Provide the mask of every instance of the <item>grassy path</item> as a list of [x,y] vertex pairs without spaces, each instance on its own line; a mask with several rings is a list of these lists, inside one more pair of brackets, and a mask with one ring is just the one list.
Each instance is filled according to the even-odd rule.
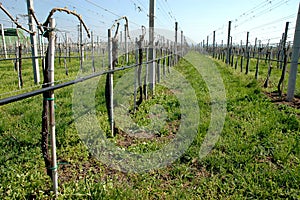
[[[259,83],[251,77],[237,72],[218,61],[214,61],[195,52],[191,52],[186,57],[189,62],[183,60],[174,68],[186,78],[195,91],[200,111],[200,121],[197,135],[192,144],[182,156],[173,163],[163,168],[140,174],[118,172],[93,158],[79,137],[75,127],[72,112],[72,87],[60,90],[56,93],[57,103],[56,117],[57,121],[57,131],[58,155],[59,161],[68,163],[59,167],[60,193],[59,199],[210,199],[264,199],[279,198],[300,199],[300,121],[297,116],[300,111],[283,105],[274,105],[263,93]],[[25,198],[50,199],[52,194],[47,191],[51,188],[51,183],[45,172],[43,160],[40,152],[41,96],[26,100],[0,107],[0,199],[20,199]],[[172,141],[171,128],[168,128],[150,141],[141,140],[129,141],[121,134],[110,141],[130,151],[141,153],[148,149],[155,150],[163,144]],[[144,116],[149,106],[158,103],[165,105],[177,105],[173,95],[163,87],[158,87],[156,98],[144,104],[135,119]],[[209,153],[200,160],[199,153],[206,149],[202,145],[209,130],[213,130],[216,134],[211,139],[216,142]],[[98,107],[99,120],[106,120],[103,100]],[[209,128],[214,120],[218,124],[223,125],[223,130],[214,129]],[[169,111],[177,114],[177,109]],[[176,124],[172,124],[172,130],[176,128]],[[170,119],[178,120],[170,115]],[[215,119],[211,116],[217,113]],[[224,125],[222,120],[225,116]]]

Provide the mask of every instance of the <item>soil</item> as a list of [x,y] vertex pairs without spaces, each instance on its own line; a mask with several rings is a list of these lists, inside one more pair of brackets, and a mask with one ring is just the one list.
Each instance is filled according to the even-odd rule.
[[281,104],[293,107],[293,108],[300,109],[300,98],[299,96],[295,96],[293,100],[293,101],[290,102],[286,101],[286,96],[285,94],[281,96],[280,96],[278,92],[274,91],[276,92],[265,92],[265,93],[272,101],[274,103],[278,105],[282,105]]

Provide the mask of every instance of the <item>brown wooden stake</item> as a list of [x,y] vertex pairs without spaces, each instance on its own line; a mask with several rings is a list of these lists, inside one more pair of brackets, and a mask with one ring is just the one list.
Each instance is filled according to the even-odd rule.
[[284,60],[283,62],[282,73],[277,87],[279,95],[282,96],[283,88],[283,83],[285,78],[287,65],[287,51],[288,51],[286,47],[287,36],[288,32],[289,22],[286,22],[285,32],[284,34],[283,45],[282,43],[283,49]]
[[22,71],[22,47],[23,46],[19,45],[19,59],[18,70],[18,74],[20,86],[21,89],[23,86]]
[[247,58],[246,63],[246,70],[245,74],[248,74],[249,72],[249,67],[250,53],[248,48],[249,38],[249,32],[247,32],[246,46],[245,49],[245,57]]

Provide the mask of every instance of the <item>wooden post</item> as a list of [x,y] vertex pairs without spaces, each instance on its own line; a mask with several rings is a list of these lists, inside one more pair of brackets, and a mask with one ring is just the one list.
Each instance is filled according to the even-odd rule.
[[[54,91],[50,91],[50,99],[48,99],[49,103],[49,111],[50,113],[49,122],[51,133],[50,131],[51,145],[52,165],[52,173],[53,189],[56,196],[58,193],[58,177],[57,168],[56,145],[55,122],[55,118],[54,97]],[[55,52],[55,33],[56,32],[52,31],[49,34],[49,54],[48,61],[49,67],[48,72],[50,84],[50,86],[54,86],[54,72]],[[51,17],[50,21],[50,25],[51,29],[55,29],[55,19]]]
[[[264,84],[264,88],[267,88],[269,84],[269,80],[271,75],[272,69],[273,69],[271,61],[270,62],[272,53],[271,51],[269,58],[268,64],[269,64],[267,77]],[[257,75],[258,73],[258,66],[257,68]],[[257,79],[258,74],[256,77]]]
[[[122,44],[123,40],[123,35],[122,31],[118,32],[120,33],[119,39],[120,38],[119,42],[121,51],[122,53],[120,54],[122,54],[124,49]],[[124,58],[123,60],[121,55],[119,58],[118,56],[118,61],[119,59],[118,63],[122,64],[120,65],[125,65],[124,60]]]
[[99,36],[97,36],[97,46],[96,44],[97,48],[97,55],[100,56],[100,51],[101,53],[99,46],[100,48],[99,40]]
[[164,50],[162,51],[163,55],[162,54],[163,58],[162,57],[163,60],[163,74],[165,79],[166,77],[166,50]]
[[207,36],[206,47],[206,52],[209,53],[208,46],[209,40],[209,36]]
[[66,73],[67,77],[68,75],[67,61],[68,49],[68,36],[66,32],[65,35],[65,49],[64,53],[65,51],[64,56],[64,66]]
[[95,54],[94,45],[94,38],[93,31],[91,31],[91,41],[92,55],[92,68],[93,72],[97,71],[95,69],[95,59],[94,52]]
[[227,46],[227,51],[226,60],[226,64],[229,64],[230,54],[230,50],[229,45],[230,47],[230,42],[231,28],[231,21],[229,21],[228,27],[228,31]]
[[155,0],[150,0],[149,11],[149,60],[153,62],[150,63],[149,70],[149,83],[150,89],[153,95],[154,95],[155,89],[155,70],[156,68],[154,60],[156,56],[155,56],[154,37],[154,24],[155,24],[154,20],[155,14],[154,16]]
[[[134,83],[134,112],[136,111],[137,107],[137,91],[138,85],[137,87],[138,83],[138,67],[135,68]],[[135,62],[137,66],[139,63],[139,54],[138,49],[139,49],[138,45],[138,41],[136,37],[136,41],[135,56]]]
[[244,52],[243,48],[242,41],[241,39],[241,50],[242,52],[243,51],[242,53],[241,51],[241,58],[240,65],[241,73],[243,70],[243,66]]
[[144,35],[143,37],[141,34],[140,39],[138,43],[138,66],[139,64],[138,69],[138,86],[139,92],[140,94],[138,102],[137,100],[137,104],[138,106],[142,103],[143,99],[143,92],[145,87],[143,87],[142,80],[142,71],[143,55],[143,47]]
[[16,55],[15,62],[15,67],[14,65],[16,72],[17,70],[18,78],[18,88],[21,89],[21,86],[19,76],[19,59],[20,61],[19,56],[19,41],[20,40],[16,41],[15,46],[15,57]]
[[257,38],[255,38],[255,43],[253,51],[253,58],[255,58],[255,54],[257,46]]
[[[114,134],[114,118],[113,113],[114,115],[113,104],[113,73],[109,73],[108,76],[108,91],[109,99],[107,103],[109,104],[109,112],[111,132],[111,135],[113,138]],[[108,32],[108,56],[109,66],[109,70],[113,70],[113,62],[112,42],[111,29],[109,29]]]
[[[37,30],[38,44],[38,50],[40,54],[40,56],[43,56],[44,55],[43,52],[42,40],[43,36],[42,38],[41,33],[39,29]],[[26,46],[25,48],[27,48]]]
[[174,51],[173,47],[174,49],[173,42],[171,42],[170,45],[171,45],[170,48],[171,49],[170,52],[170,67],[173,67],[174,65],[174,55],[173,57],[174,53],[173,49]]
[[[32,59],[34,79],[35,84],[38,84],[40,81],[39,65],[38,60],[37,39],[36,34],[30,34],[31,45],[32,53]],[[34,33],[36,32],[36,28],[34,24],[34,20],[32,14],[31,15],[31,10],[34,10],[33,4],[33,0],[27,0],[28,18],[29,29]]]
[[299,5],[298,14],[297,18],[295,31],[294,35],[293,46],[293,50],[291,64],[289,77],[288,86],[287,97],[287,101],[292,101],[294,97],[296,82],[298,66],[298,62],[300,49],[300,3]]
[[125,29],[124,32],[124,36],[125,42],[124,40],[125,44],[125,56],[126,64],[128,64],[129,60],[128,48],[128,44],[127,40],[129,32],[128,34],[127,32],[128,28],[126,27],[128,26],[126,23],[124,29]]
[[82,26],[82,22],[80,22],[79,29],[79,44],[80,60],[80,69],[83,70],[83,63],[84,59],[83,48],[83,41]]
[[61,46],[61,38],[59,38],[58,47],[58,53],[59,65],[61,68],[61,59],[62,55]]
[[72,43],[69,47],[68,56],[69,58],[69,62],[71,62],[71,55],[72,47]]
[[239,56],[238,51],[237,49],[235,53],[236,55],[235,67],[235,71],[237,69],[238,65],[238,60]]
[[[160,79],[160,74],[161,68],[160,70],[161,64],[161,59],[158,59],[157,63],[156,67],[157,65],[157,76],[156,74],[157,78],[157,83],[160,83],[161,77]],[[176,56],[175,54],[174,60],[176,60]]]
[[171,44],[169,44],[168,49],[169,49],[168,52],[168,69],[167,70],[169,75],[170,73],[170,68],[172,64],[171,65],[172,61],[172,57],[171,53],[172,55],[171,48]]
[[177,49],[178,39],[178,22],[175,22],[175,46],[174,44],[175,48],[175,63],[179,62],[178,61],[178,56],[177,58],[178,52],[178,47]]
[[144,83],[144,91],[145,99],[148,99],[148,90],[147,92],[148,88],[147,90],[148,80],[148,72],[149,66],[148,62],[149,58],[149,49],[147,46],[146,51],[146,69]]
[[18,73],[19,85],[21,89],[23,86],[22,71],[22,46],[19,42],[18,50],[19,48],[18,54],[19,52],[19,60],[18,69]]
[[[85,58],[86,59],[83,59],[83,61],[85,60],[89,60],[88,59],[89,54],[86,52],[85,54],[85,50],[89,50],[87,49],[89,48],[85,49],[85,45],[83,47],[83,54]],[[86,37],[84,44],[86,44],[88,43],[88,39]]]
[[3,49],[6,60],[7,58],[7,53],[6,44],[4,30],[3,24],[0,24],[1,30],[2,41],[3,45]]
[[102,48],[102,70],[105,70],[105,48]]
[[259,70],[260,55],[260,48],[257,48],[257,53],[258,51],[257,56],[257,60],[256,67],[255,76],[256,80],[258,80]]
[[248,49],[249,37],[249,32],[247,32],[246,45],[245,54],[245,58],[247,56],[246,66],[246,70],[245,74],[248,74],[249,72],[249,64],[250,54]]
[[232,65],[230,66],[233,66],[234,56],[233,52],[232,54],[233,46],[233,39],[231,35],[230,38],[230,56],[231,54],[230,58],[230,62],[228,62]]
[[287,36],[288,32],[289,22],[286,22],[284,37],[283,42],[283,48],[284,62],[283,64],[281,77],[278,84],[277,88],[280,96],[282,95],[284,85],[284,81],[286,73],[287,63],[287,50],[286,46]]
[[183,47],[183,31],[181,31],[181,57],[185,56],[184,55],[184,53],[183,50],[184,52]]
[[213,58],[215,58],[215,31],[213,31]]

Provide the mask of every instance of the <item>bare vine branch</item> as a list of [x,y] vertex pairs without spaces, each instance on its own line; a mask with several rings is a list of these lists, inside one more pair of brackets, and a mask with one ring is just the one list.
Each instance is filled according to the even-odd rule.
[[118,35],[119,25],[121,24],[117,23],[117,27],[114,38],[116,40]]
[[44,32],[44,29],[42,25],[38,20],[33,9],[31,8],[29,8],[29,11],[30,13],[33,17],[35,21],[38,26],[39,30],[42,32]]
[[66,8],[53,8],[50,12],[46,20],[43,24],[43,26],[48,26],[50,18],[52,17],[54,13],[58,11],[61,12],[67,12],[65,13],[70,14],[76,16],[78,19],[83,25],[86,31],[89,38],[90,38],[90,34],[88,29],[83,20],[82,19],[81,15],[78,14],[74,11],[72,11]]
[[142,25],[141,29],[142,27],[142,35],[140,36],[140,40],[143,41],[146,34],[146,27]]
[[0,3],[0,7],[7,16],[16,24],[17,28],[19,28],[25,31],[30,34],[35,34],[35,32],[33,32],[25,28],[19,23],[18,23],[16,19],[12,18],[14,17],[9,13],[10,12],[6,10],[2,4],[3,3]]
[[[129,22],[127,17],[125,16],[122,17],[118,19],[114,21],[116,22],[112,25],[111,29],[113,29],[116,25],[119,26],[119,21],[123,20],[124,18],[125,22],[125,23],[128,35],[128,38],[131,40],[129,33],[129,29],[128,28]],[[116,33],[117,35],[117,32]]]

